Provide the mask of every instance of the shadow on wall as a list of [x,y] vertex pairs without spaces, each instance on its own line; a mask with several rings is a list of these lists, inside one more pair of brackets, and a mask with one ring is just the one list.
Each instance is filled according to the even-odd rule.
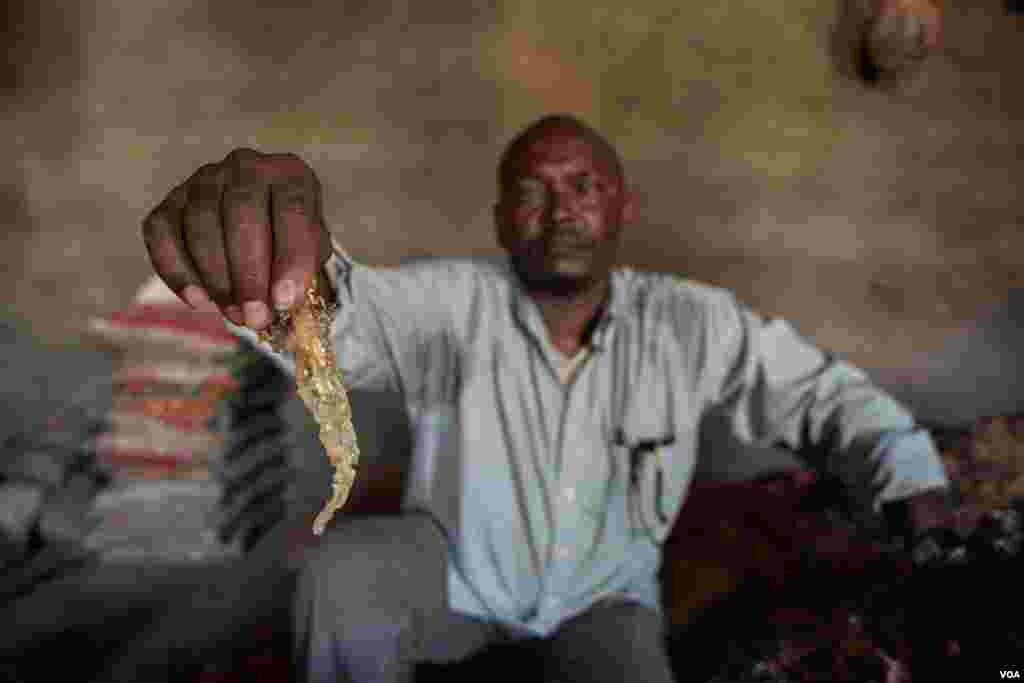
[[980,417],[1023,413],[1024,407],[1024,289],[1013,289],[1003,302],[947,341],[938,352],[921,358],[909,368],[880,369],[871,373],[877,383],[907,405],[921,421],[949,427],[962,427]]

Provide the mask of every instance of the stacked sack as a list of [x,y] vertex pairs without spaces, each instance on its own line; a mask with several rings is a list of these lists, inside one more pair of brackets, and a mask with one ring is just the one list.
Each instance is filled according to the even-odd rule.
[[[308,427],[309,416],[296,396],[292,379],[265,354],[243,341],[246,362],[238,371],[239,389],[226,400],[225,420],[226,439],[216,469],[224,487],[219,516],[221,539],[232,540],[247,551],[287,514],[289,505],[293,503],[296,468],[295,456],[300,444],[309,451],[309,440],[315,440],[316,431]],[[317,440],[311,447],[315,451],[320,447]],[[295,423],[302,431],[301,435],[294,427]]]
[[103,420],[110,407],[109,383],[110,367],[105,355],[68,347],[48,347],[10,316],[0,316],[0,372],[5,380],[0,385],[0,604],[32,590],[38,583],[75,568],[88,559],[81,549],[81,540],[88,532],[87,515],[96,492],[108,484],[105,474],[96,464],[92,445],[95,437],[103,428]]
[[107,431],[96,439],[96,460],[110,474],[111,485],[96,496],[89,516],[93,527],[84,544],[107,560],[197,561],[238,554],[237,544],[224,543],[218,535],[218,508],[226,487],[217,466],[223,452],[226,428],[225,399],[239,390],[238,365],[247,358],[239,339],[229,332],[218,315],[197,313],[183,304],[155,278],[142,289],[132,306],[107,317],[90,321],[90,333],[112,355],[112,406],[107,416]]

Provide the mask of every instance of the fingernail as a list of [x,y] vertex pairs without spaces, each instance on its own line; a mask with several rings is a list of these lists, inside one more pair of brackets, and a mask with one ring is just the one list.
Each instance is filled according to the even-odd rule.
[[197,310],[209,310],[214,304],[200,287],[193,285],[188,285],[182,292],[182,296],[188,303],[192,307]]
[[270,311],[266,304],[261,301],[256,300],[244,302],[243,307],[246,326],[253,329],[258,330],[262,329],[270,323]]
[[237,325],[241,326],[245,326],[245,319],[242,310],[236,305],[228,305],[223,310],[224,315]]
[[291,308],[294,303],[297,288],[294,282],[290,280],[282,280],[275,285],[273,295],[275,308],[279,310],[287,310]]

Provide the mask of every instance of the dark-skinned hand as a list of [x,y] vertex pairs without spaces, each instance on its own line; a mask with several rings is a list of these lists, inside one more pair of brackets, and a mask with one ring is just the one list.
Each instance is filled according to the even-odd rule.
[[186,181],[174,189],[143,221],[143,237],[156,273],[178,297],[197,310],[221,312],[234,323],[259,330],[271,323],[272,309],[290,310],[316,277],[323,278],[322,267],[331,253],[330,235],[323,222],[320,184],[313,170],[300,158],[291,154],[265,154],[249,149],[236,149],[220,162],[203,165]]

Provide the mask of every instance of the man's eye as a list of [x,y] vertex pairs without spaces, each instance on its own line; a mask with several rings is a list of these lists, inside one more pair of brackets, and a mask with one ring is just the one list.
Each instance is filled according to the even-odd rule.
[[534,187],[519,188],[518,197],[519,203],[529,206],[535,206],[543,203],[545,198],[545,193],[542,188]]
[[575,189],[580,194],[590,194],[598,189],[598,183],[593,177],[588,175],[589,176],[583,176],[577,179],[575,183]]

